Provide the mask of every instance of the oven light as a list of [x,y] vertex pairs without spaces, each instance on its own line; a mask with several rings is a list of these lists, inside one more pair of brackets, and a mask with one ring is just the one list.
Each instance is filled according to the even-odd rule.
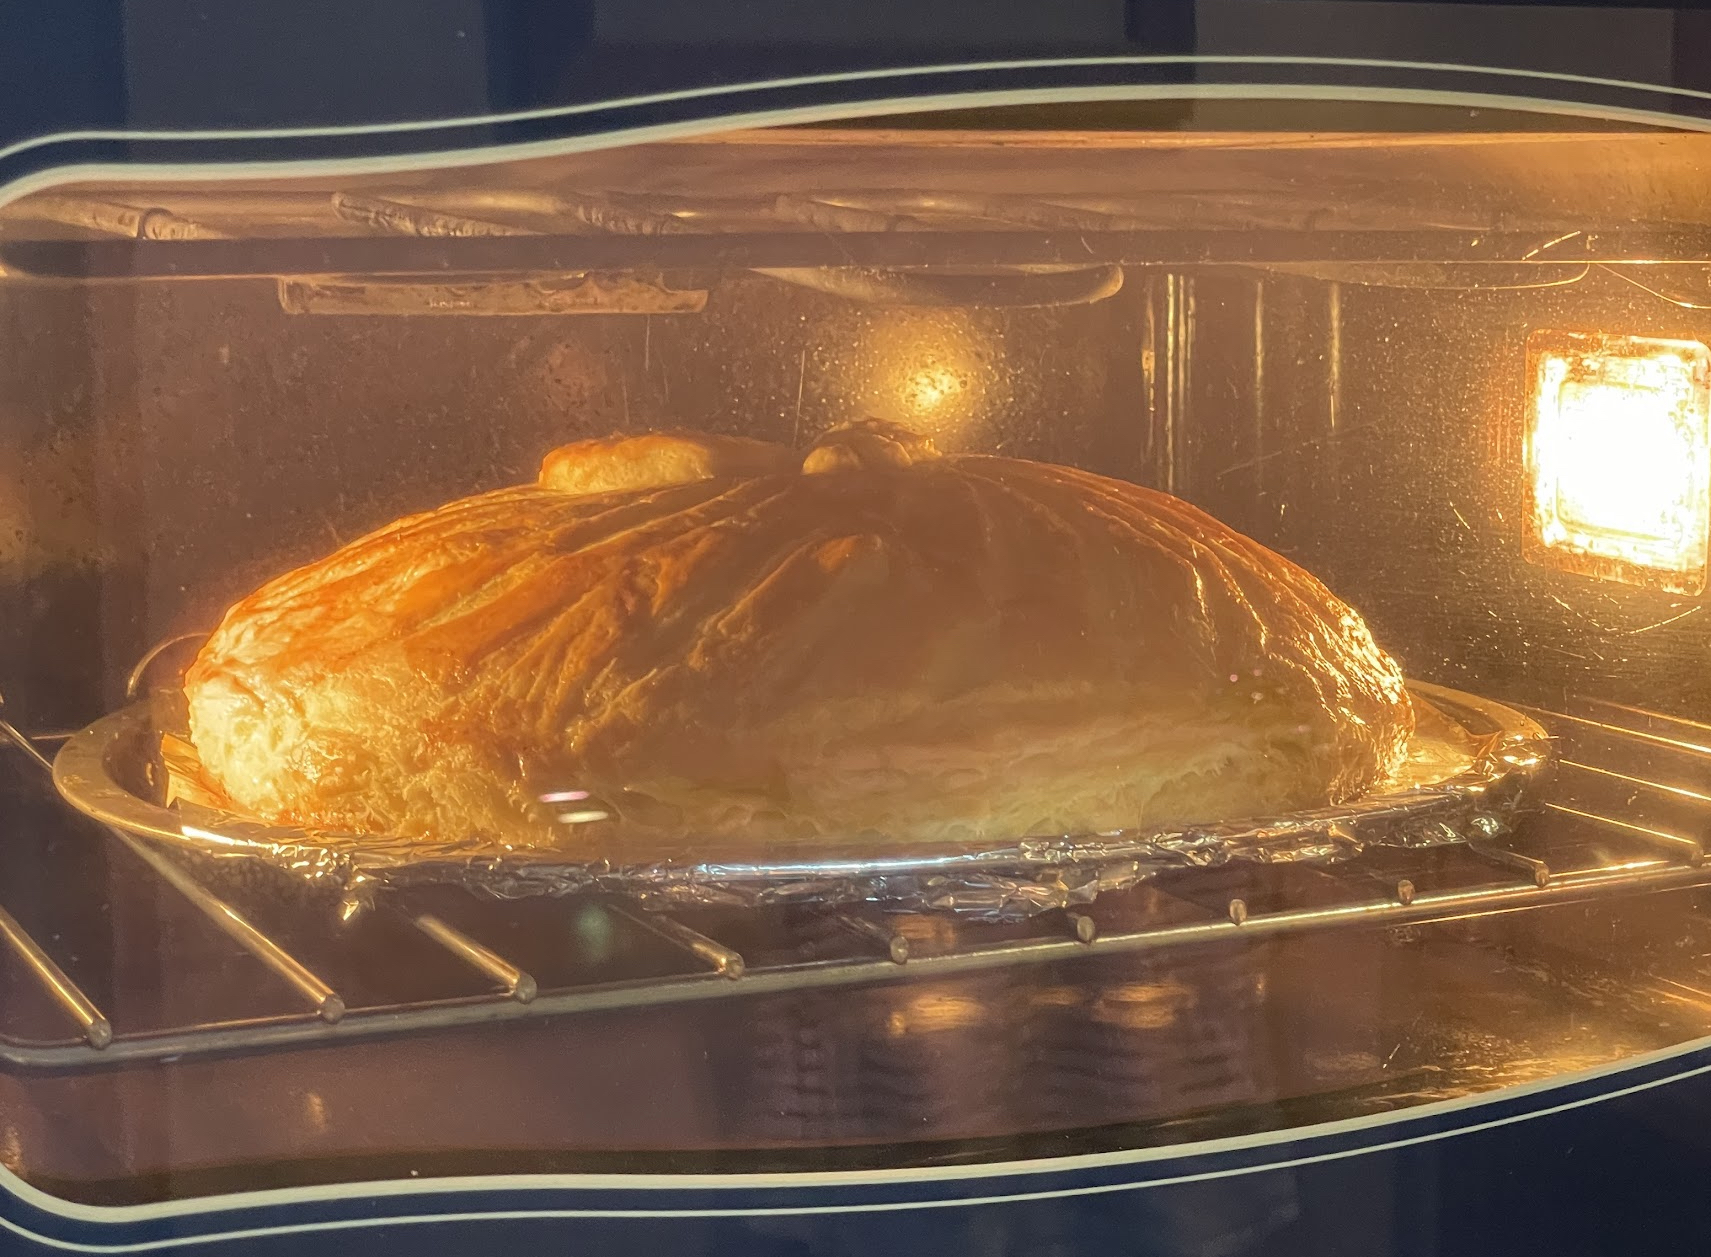
[[837,354],[835,374],[829,381],[833,395],[849,413],[900,424],[952,450],[995,398],[989,396],[997,377],[990,364],[993,349],[988,337],[964,310],[903,308],[877,313],[856,329],[847,351]]
[[1530,561],[1562,570],[1693,595],[1705,589],[1711,509],[1711,351],[1698,342],[1541,331],[1530,338],[1528,354],[1532,392],[1525,449],[1528,504],[1524,552]]
[[929,363],[906,374],[901,383],[900,392],[907,407],[916,414],[929,417],[954,400],[963,390],[962,378],[947,366],[936,363]]

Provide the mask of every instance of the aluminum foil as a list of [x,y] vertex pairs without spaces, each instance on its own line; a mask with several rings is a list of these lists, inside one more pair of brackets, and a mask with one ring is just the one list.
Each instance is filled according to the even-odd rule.
[[947,911],[975,919],[1010,920],[1091,902],[1104,892],[1127,888],[1166,869],[1248,863],[1328,863],[1347,859],[1370,847],[1426,848],[1471,840],[1500,841],[1534,804],[1552,759],[1548,735],[1525,716],[1490,700],[1414,682],[1419,725],[1404,764],[1384,788],[1340,806],[1243,821],[1024,839],[965,849],[876,853],[828,844],[807,857],[699,860],[692,852],[635,862],[571,857],[562,851],[511,847],[488,841],[434,842],[278,828],[189,801],[162,804],[161,737],[147,702],[107,716],[66,742],[55,762],[55,786],[73,806],[108,825],[164,842],[217,864],[258,863],[288,872],[309,886],[335,894],[353,911],[382,889],[449,884],[499,898],[600,892],[622,894],[652,909],[870,902],[894,911]]

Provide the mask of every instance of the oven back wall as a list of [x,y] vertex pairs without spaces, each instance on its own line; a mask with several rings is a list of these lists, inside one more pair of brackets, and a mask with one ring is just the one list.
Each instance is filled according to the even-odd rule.
[[1675,595],[1551,569],[1523,561],[1528,333],[1542,328],[1706,341],[1711,317],[1667,301],[1604,268],[1317,267],[1318,275],[1203,272],[1189,278],[1188,396],[1180,409],[1176,491],[1305,566],[1361,612],[1412,677],[1559,709],[1570,696],[1639,704],[1701,718],[1711,713],[1711,688],[1701,662],[1711,647],[1711,625],[1702,596]]
[[532,477],[541,455],[560,442],[618,431],[681,426],[802,443],[832,424],[871,415],[920,426],[945,448],[1065,462],[1173,490],[1303,564],[1363,612],[1412,675],[1521,700],[1555,702],[1569,691],[1711,715],[1711,688],[1695,664],[1709,644],[1699,601],[1543,570],[1520,560],[1525,335],[1537,326],[1704,338],[1708,321],[1597,271],[1560,286],[1469,289],[1466,274],[1425,286],[1414,276],[1209,269],[1174,274],[1132,268],[1118,294],[1095,304],[1030,310],[867,306],[747,273],[685,277],[710,291],[703,314],[528,317],[288,315],[273,281],[0,285],[0,313],[11,347],[0,364],[0,582],[7,594],[0,689],[15,720],[37,729],[81,724],[120,701],[125,673],[153,642],[213,627],[225,606],[264,580],[409,512]]
[[543,453],[564,442],[615,432],[679,426],[803,443],[831,424],[872,415],[919,423],[950,449],[980,449],[1098,466],[1129,477],[1144,477],[1143,290],[1094,305],[1054,310],[888,309],[862,306],[757,275],[715,281],[705,314],[673,316],[379,317],[284,314],[272,281],[0,287],[0,308],[10,326],[58,329],[8,341],[0,505],[5,520],[0,579],[12,593],[0,686],[14,715],[34,727],[84,722],[119,700],[125,674],[149,645],[173,634],[211,629],[229,603],[263,581],[401,516],[460,496],[533,479]]

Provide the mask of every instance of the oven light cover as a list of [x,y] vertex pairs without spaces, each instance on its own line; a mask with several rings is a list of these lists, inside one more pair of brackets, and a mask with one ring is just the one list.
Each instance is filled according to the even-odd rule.
[[1564,571],[1684,594],[1700,594],[1706,587],[1708,544],[1711,539],[1711,351],[1696,341],[1538,330],[1528,341],[1530,396],[1525,445],[1527,506],[1524,554],[1534,563]]

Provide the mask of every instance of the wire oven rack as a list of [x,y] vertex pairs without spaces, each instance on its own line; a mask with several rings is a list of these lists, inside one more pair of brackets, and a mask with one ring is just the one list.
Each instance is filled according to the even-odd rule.
[[[71,1069],[709,999],[962,974],[1003,967],[1229,942],[1344,927],[1392,927],[1711,884],[1700,836],[1711,819],[1711,725],[1609,702],[1582,701],[1571,711],[1526,710],[1559,740],[1559,771],[1543,812],[1505,845],[1472,844],[1429,851],[1375,851],[1336,867],[1287,866],[1184,870],[1091,904],[1013,926],[961,923],[934,916],[882,916],[858,910],[791,909],[744,913],[658,913],[612,897],[506,905],[394,895],[375,910],[393,931],[380,944],[322,935],[305,957],[290,919],[264,894],[247,903],[142,839],[85,822],[53,798],[44,743],[0,721],[18,785],[43,795],[44,814],[81,842],[119,844],[107,858],[132,862],[135,874],[265,970],[271,1007],[258,1015],[148,1019],[134,1026],[102,1009],[74,974],[76,965],[22,925],[0,891],[0,940],[52,1006],[61,1031],[28,1034],[0,1019],[0,1061],[34,1069]],[[437,956],[437,974],[462,974],[443,991],[391,976],[403,968],[359,951],[397,952],[403,937],[426,946]],[[561,972],[576,939],[616,934],[631,940],[623,962],[590,971]],[[519,933],[510,917],[545,911],[534,935]],[[347,986],[329,968],[363,975]]]

